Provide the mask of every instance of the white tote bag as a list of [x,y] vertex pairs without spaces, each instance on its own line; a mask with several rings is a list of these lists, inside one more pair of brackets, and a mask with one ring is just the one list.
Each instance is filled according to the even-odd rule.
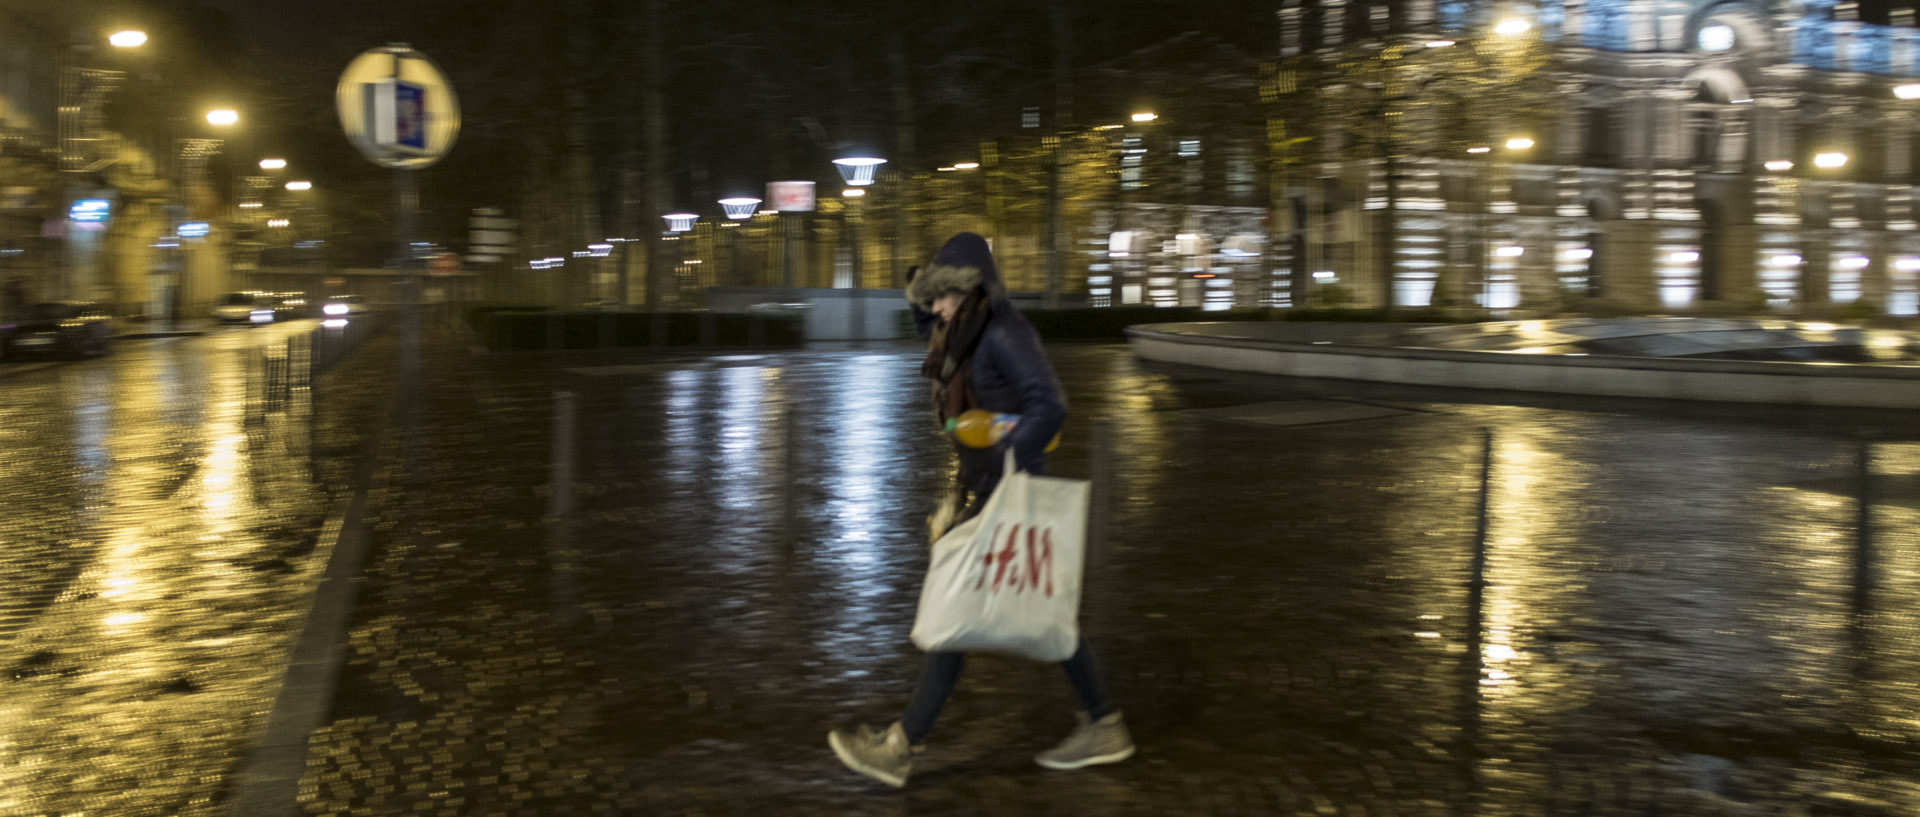
[[934,546],[911,637],[914,644],[925,651],[991,652],[1050,662],[1064,661],[1074,654],[1079,638],[1077,622],[1090,490],[1088,481],[1037,476],[1017,470],[1012,452],[1008,451],[1001,481],[981,513],[948,531]]

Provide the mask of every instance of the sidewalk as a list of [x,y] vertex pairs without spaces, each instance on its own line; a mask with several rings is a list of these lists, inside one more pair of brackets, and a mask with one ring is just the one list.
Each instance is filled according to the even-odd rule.
[[[1051,349],[1074,409],[1053,472],[1085,477],[1092,416],[1115,421],[1111,544],[1090,563],[1084,619],[1141,749],[1127,764],[1068,773],[1042,771],[1029,758],[1071,728],[1070,692],[1058,669],[989,657],[972,660],[906,790],[891,791],[841,769],[824,743],[831,725],[894,718],[910,693],[919,658],[906,639],[926,558],[918,521],[945,472],[944,441],[909,420],[925,410],[915,347],[678,357],[477,357],[443,325],[425,348],[427,390],[413,479],[399,471],[407,434],[388,435],[367,565],[331,722],[313,735],[299,801],[303,814],[1077,814],[1344,815],[1907,814],[1920,807],[1920,692],[1911,684],[1920,561],[1920,441],[1882,415],[1720,413],[1717,409],[1398,390],[1148,366],[1114,344]],[[575,521],[545,519],[554,391],[577,394],[580,440]],[[1486,591],[1477,609],[1469,591],[1484,427],[1494,428]],[[1875,444],[1872,548],[1858,547],[1855,426],[1878,424],[1894,435]],[[800,411],[800,473],[787,480],[777,428],[788,405]],[[782,547],[782,501],[798,491],[799,543]],[[1859,583],[1853,564],[1864,555],[1875,581]]]
[[123,340],[204,335],[220,326],[209,318],[190,318],[171,322],[122,319],[114,319],[112,335],[115,340]]

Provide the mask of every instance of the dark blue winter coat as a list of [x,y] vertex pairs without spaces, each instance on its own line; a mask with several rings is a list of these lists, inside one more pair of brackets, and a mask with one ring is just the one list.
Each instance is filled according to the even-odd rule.
[[[1004,453],[1011,445],[1019,470],[1043,475],[1047,457],[1045,449],[1063,427],[1067,412],[1065,396],[1032,326],[1008,299],[984,239],[965,232],[949,241],[923,276],[956,266],[978,270],[979,285],[986,293],[985,304],[991,316],[971,359],[971,386],[978,407],[991,412],[1017,414],[1021,419],[1008,437],[990,449],[974,449],[954,442],[960,461],[962,481],[968,489],[984,497],[996,487],[1004,471]],[[923,338],[929,335],[936,318],[915,301],[914,316]]]

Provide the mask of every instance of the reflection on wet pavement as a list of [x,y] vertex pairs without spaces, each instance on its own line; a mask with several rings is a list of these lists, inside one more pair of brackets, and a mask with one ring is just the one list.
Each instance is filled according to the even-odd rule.
[[[1140,364],[1120,346],[1065,344],[1051,349],[1073,410],[1053,472],[1087,477],[1095,417],[1112,421],[1110,540],[1092,565],[1083,617],[1142,750],[1125,765],[1071,773],[1043,772],[1029,758],[1071,728],[1070,692],[1055,668],[987,657],[972,663],[905,792],[880,791],[839,768],[823,744],[828,726],[896,717],[919,661],[907,638],[927,553],[920,520],[951,475],[948,451],[930,422],[913,346],[560,363],[539,356],[475,358],[443,326],[432,340],[418,482],[396,469],[405,435],[388,435],[373,495],[372,546],[330,722],[313,735],[296,807],[311,815],[623,814],[1909,814],[1920,808],[1920,639],[1919,445],[1910,415],[1576,400],[1300,381]],[[316,533],[384,399],[391,338],[324,382],[319,403],[268,408],[248,371],[267,335],[227,332],[195,344],[128,345],[109,359],[9,373],[0,382],[0,474],[11,476],[0,526],[0,815],[218,815],[236,758],[257,729],[320,562]],[[554,392],[578,395],[577,515],[547,517]],[[1472,603],[1483,429],[1490,429],[1483,593]],[[789,548],[782,513],[790,495],[799,508]]]
[[[307,814],[674,813],[1476,814],[1907,813],[1917,807],[1914,710],[1915,503],[1892,496],[1875,504],[1864,551],[1853,476],[1863,426],[1910,436],[1902,415],[1771,413],[1615,401],[1518,398],[1275,379],[1141,365],[1119,347],[1062,345],[1052,351],[1074,411],[1054,471],[1085,477],[1093,417],[1114,422],[1112,541],[1088,584],[1085,618],[1142,749],[1127,765],[1065,774],[1039,771],[1028,757],[1071,727],[1070,694],[1055,668],[989,658],[972,662],[906,792],[880,792],[839,768],[822,744],[829,725],[897,716],[919,664],[907,638],[926,555],[919,520],[950,473],[909,345],[550,369],[542,358],[470,359],[439,350],[424,440],[431,489],[388,483],[379,494],[383,517],[333,722],[315,736],[300,799]],[[549,412],[557,388],[579,394],[578,519],[544,519]],[[1311,426],[1218,421],[1208,410],[1288,402],[1369,406]],[[1493,429],[1483,603],[1469,605],[1483,428]],[[1920,469],[1920,443],[1897,435],[1872,444],[1877,485],[1904,487]],[[549,544],[564,533],[580,582],[557,604]],[[785,549],[780,510],[787,490],[800,502],[798,542]],[[785,474],[782,429],[793,412],[798,472]]]
[[245,747],[268,699],[319,557],[312,550],[329,497],[321,481],[332,464],[311,456],[313,441],[350,446],[369,419],[356,415],[365,397],[345,395],[321,412],[324,428],[308,429],[309,411],[265,411],[250,388],[261,345],[281,340],[283,332],[228,333],[184,342],[121,342],[109,358],[9,372],[0,383],[0,475],[5,475],[5,514],[0,517],[0,658],[7,672],[0,695],[0,815],[215,815],[227,772]]

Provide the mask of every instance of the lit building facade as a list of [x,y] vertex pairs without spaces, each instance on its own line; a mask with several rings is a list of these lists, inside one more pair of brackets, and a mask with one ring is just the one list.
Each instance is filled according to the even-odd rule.
[[[1320,66],[1319,88],[1281,88],[1268,105],[1306,143],[1274,193],[1274,221],[1266,267],[1268,300],[1308,306],[1321,286],[1355,306],[1452,306],[1536,310],[1605,306],[1639,312],[1720,312],[1914,316],[1919,310],[1920,249],[1915,194],[1920,175],[1919,99],[1903,99],[1894,91],[1920,72],[1920,38],[1911,10],[1895,11],[1890,26],[1864,23],[1851,3],[1677,0],[1562,0],[1504,5],[1423,0],[1285,0],[1279,12],[1282,66]],[[1545,114],[1524,128],[1493,113],[1465,143],[1436,132],[1446,114],[1411,105],[1360,113],[1320,89],[1368,79],[1328,68],[1393,48],[1418,73],[1415,50],[1466,46],[1504,35],[1522,36],[1541,53],[1548,90],[1534,101]],[[1384,114],[1401,118],[1378,126],[1384,133],[1405,133],[1385,148],[1356,149],[1352,118]]]

